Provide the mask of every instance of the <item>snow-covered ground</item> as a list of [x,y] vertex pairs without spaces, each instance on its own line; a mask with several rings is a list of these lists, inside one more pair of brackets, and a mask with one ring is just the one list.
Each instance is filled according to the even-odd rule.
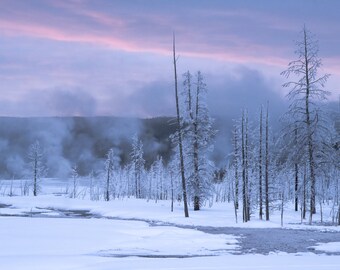
[[1,227],[0,236],[1,242],[0,269],[68,269],[72,266],[77,266],[81,269],[91,262],[90,264],[110,261],[114,262],[118,258],[127,256],[156,257],[175,257],[208,256],[224,253],[237,247],[235,237],[226,235],[212,235],[193,230],[183,229],[172,227],[150,227],[146,222],[99,219],[71,219],[3,217],[0,220]]
[[[174,213],[170,209],[171,201],[148,201],[142,199],[126,198],[116,199],[108,202],[104,201],[94,201],[79,198],[73,199],[63,196],[57,196],[50,194],[35,196],[24,196],[0,197],[0,203],[10,205],[10,208],[4,208],[0,209],[0,214],[13,215],[31,214],[43,212],[45,215],[59,216],[58,212],[51,209],[74,210],[87,210],[94,215],[99,215],[105,217],[111,217],[125,219],[134,219],[149,220],[176,224],[198,226],[230,227],[251,228],[281,228],[280,214],[279,211],[273,212],[270,221],[260,220],[255,213],[250,222],[243,223],[240,211],[237,224],[236,222],[232,203],[215,203],[212,207],[206,206],[200,211],[190,211],[190,218],[184,218],[183,207],[181,203],[176,202],[174,206]],[[284,228],[295,229],[325,230],[340,231],[340,226],[306,225],[306,219],[301,225],[300,218],[300,213],[292,210],[293,206],[284,211]],[[330,209],[325,208],[323,215],[324,221],[329,221],[331,217]],[[320,222],[320,214],[314,215],[314,221]]]
[[331,242],[327,243],[320,243],[316,246],[313,247],[315,250],[328,252],[332,253],[336,252],[340,252],[340,242]]
[[[196,230],[195,226],[260,228],[280,228],[280,213],[273,213],[270,222],[261,221],[255,216],[250,223],[235,222],[234,212],[231,204],[215,203],[211,208],[207,207],[197,212],[190,211],[190,218],[184,218],[182,204],[175,203],[174,213],[170,211],[170,201],[149,201],[123,198],[108,202],[89,200],[85,197],[76,199],[50,194],[54,192],[60,192],[61,185],[49,186],[43,188],[43,193],[37,197],[27,196],[0,196],[0,269],[59,269],[91,269],[95,270],[112,269],[302,269],[317,270],[340,269],[340,260],[339,227],[331,226],[310,226],[299,223],[299,213],[286,209],[284,227],[288,229],[309,229],[311,240],[313,236],[313,230],[326,231],[335,239],[327,243],[317,243],[311,247],[311,252],[286,253],[274,250],[269,255],[253,254],[238,255],[242,239],[239,235],[206,233],[201,230]],[[330,219],[329,209],[324,209],[324,220]],[[179,225],[189,225],[184,228],[175,227]],[[314,254],[313,249],[323,254]],[[316,215],[315,219],[321,218]],[[15,194],[19,193],[17,188]]]

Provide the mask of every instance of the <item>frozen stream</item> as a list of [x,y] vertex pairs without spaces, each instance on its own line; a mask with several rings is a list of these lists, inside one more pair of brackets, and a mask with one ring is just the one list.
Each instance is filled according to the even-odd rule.
[[223,228],[209,227],[198,227],[197,229],[204,232],[214,234],[230,234],[238,236],[242,236],[238,240],[241,248],[240,251],[241,254],[250,253],[267,255],[271,252],[278,252],[278,251],[290,253],[311,252],[318,254],[324,253],[331,255],[340,255],[340,252],[334,253],[327,253],[322,251],[318,251],[309,247],[314,246],[318,243],[340,242],[340,233],[338,232],[290,229],[270,228],[239,228],[227,227]]

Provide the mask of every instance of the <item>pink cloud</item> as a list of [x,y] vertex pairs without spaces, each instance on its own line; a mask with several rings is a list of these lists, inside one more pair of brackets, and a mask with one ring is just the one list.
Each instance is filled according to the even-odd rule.
[[[108,47],[115,50],[142,53],[147,52],[167,56],[171,56],[171,25],[178,31],[178,53],[185,56],[195,58],[204,58],[227,62],[260,64],[270,66],[285,67],[290,59],[284,58],[284,51],[280,48],[274,48],[270,45],[266,46],[259,42],[252,42],[248,37],[238,33],[234,33],[231,28],[222,26],[224,19],[236,17],[259,21],[275,29],[289,29],[293,28],[292,24],[269,15],[251,12],[247,10],[238,10],[220,11],[215,9],[211,10],[196,10],[196,15],[207,16],[213,18],[217,15],[219,21],[211,28],[203,24],[199,34],[189,27],[182,23],[177,23],[173,17],[162,16],[158,14],[139,14],[134,18],[129,17],[125,18],[115,15],[110,15],[105,12],[89,8],[85,2],[79,1],[50,1],[49,5],[58,10],[67,11],[67,18],[59,17],[53,13],[40,13],[34,10],[28,15],[19,11],[15,14],[14,18],[0,19],[0,31],[8,35],[18,35],[70,42],[91,43],[96,45]],[[139,28],[145,21],[156,28],[161,24],[161,29]],[[210,37],[208,31],[214,31],[215,26],[220,27]],[[168,35],[165,30],[169,30]]]
[[[146,52],[169,56],[171,53],[171,39],[169,34],[169,46],[165,46],[149,40],[144,42],[145,43],[132,39],[116,37],[107,33],[97,32],[99,33],[86,33],[86,31],[72,31],[47,25],[32,23],[25,23],[16,22],[0,19],[0,29],[8,35],[22,35],[59,41],[74,42],[80,42],[97,44],[117,50],[121,50],[129,52]],[[227,52],[229,48],[225,48],[226,52],[219,48],[206,44],[196,46],[196,50],[187,50],[191,47],[192,41],[191,36],[181,36],[180,44],[190,44],[183,50],[178,53],[187,57],[202,58],[210,58],[221,61],[240,63],[257,63],[266,65],[285,66],[287,63],[286,59],[270,56],[264,52],[268,52],[269,48],[257,45],[243,45],[244,41],[233,36],[231,39],[237,46],[239,52]],[[104,23],[111,24],[117,24],[117,20],[113,20],[104,17],[100,19],[99,14],[92,12],[90,16],[99,20]],[[257,56],[246,52],[257,52]],[[119,25],[123,25],[123,22],[118,22]]]
[[133,52],[137,52],[146,51],[160,53],[166,53],[166,51],[161,49],[143,49],[128,41],[110,36],[101,35],[101,34],[96,35],[83,33],[72,33],[65,30],[60,29],[49,26],[44,25],[30,24],[24,24],[0,19],[0,29],[8,35],[24,35],[33,37],[44,38],[60,41],[77,42],[82,42],[99,44],[111,47],[111,48],[121,50]]
[[122,19],[115,17],[109,16],[101,12],[98,12],[92,9],[88,9],[84,4],[84,2],[80,0],[81,1],[69,2],[61,1],[57,1],[51,2],[51,6],[53,6],[57,8],[61,8],[69,11],[69,12],[89,18],[98,23],[104,25],[112,27],[122,27],[125,25],[125,21]]

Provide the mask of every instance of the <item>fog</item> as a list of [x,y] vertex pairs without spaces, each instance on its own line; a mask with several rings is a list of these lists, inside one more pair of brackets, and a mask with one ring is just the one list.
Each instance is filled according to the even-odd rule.
[[60,117],[26,118],[2,117],[0,120],[0,169],[2,178],[20,178],[29,177],[30,173],[28,165],[28,149],[31,144],[38,140],[43,148],[45,161],[49,177],[66,177],[70,175],[72,166],[77,164],[80,175],[85,175],[93,171],[98,172],[104,169],[104,162],[106,154],[110,148],[114,148],[120,153],[121,165],[127,164],[129,160],[132,138],[135,133],[140,137],[144,144],[144,151],[148,166],[151,164],[158,154],[164,156],[165,160],[168,160],[170,156],[170,144],[168,140],[168,135],[174,131],[174,126],[169,126],[167,118],[160,118],[145,120],[134,118],[99,117]]
[[[170,117],[162,117],[146,119],[115,117],[29,117],[25,118],[9,117],[0,117],[0,177],[5,179],[30,177],[30,171],[28,165],[28,149],[31,144],[38,140],[43,148],[45,161],[48,172],[48,177],[69,177],[72,165],[77,165],[80,175],[88,175],[91,171],[100,172],[104,169],[105,157],[110,148],[115,148],[119,154],[122,166],[129,164],[132,138],[136,133],[143,142],[143,148],[147,168],[151,165],[158,155],[162,156],[164,161],[168,162],[173,153],[171,144],[169,140],[169,135],[175,132],[174,120]],[[257,124],[261,103],[265,98],[266,88],[253,89],[258,93],[257,97],[258,105],[249,106],[245,103],[237,102],[233,105],[228,100],[228,95],[233,95],[233,84],[229,89],[225,94],[226,111],[231,110],[226,114],[218,113],[219,109],[223,112],[222,107],[215,106],[213,110],[214,126],[217,131],[214,141],[214,150],[211,157],[219,169],[227,165],[228,157],[232,150],[231,143],[231,136],[234,123],[233,119],[239,119],[241,115],[241,107],[248,109],[250,122],[254,128]],[[269,103],[270,121],[270,126],[273,133],[281,130],[280,117],[284,111],[286,104],[274,100]],[[334,119],[335,113],[339,109],[337,102],[326,103],[326,108]],[[252,102],[257,101],[254,96]]]

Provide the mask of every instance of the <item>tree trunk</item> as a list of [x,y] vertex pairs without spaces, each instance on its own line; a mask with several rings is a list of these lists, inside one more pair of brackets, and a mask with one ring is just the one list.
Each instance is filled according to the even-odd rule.
[[[336,199],[337,197],[336,201],[338,205],[337,222],[338,220],[337,224],[340,225],[340,207],[339,192],[339,177],[336,182]],[[336,175],[338,175],[337,173]]]
[[136,159],[134,162],[134,176],[135,180],[134,178],[135,182],[135,197],[138,198],[138,175],[137,168]]
[[246,131],[245,136],[245,161],[246,179],[246,195],[247,193],[246,200],[247,200],[246,207],[247,217],[247,221],[250,221],[250,203],[251,187],[249,181],[249,170],[248,172],[249,164],[249,143],[248,124],[248,112],[246,112],[245,123],[245,127]]
[[[235,218],[235,222],[238,223],[238,219],[237,210],[238,210],[236,204],[236,199],[237,198],[233,197],[234,209]],[[232,187],[232,191],[234,195],[235,194],[234,189],[233,182],[231,183]]]
[[109,188],[110,176],[110,172],[108,168],[107,172],[107,176],[106,187],[106,191],[105,200],[108,201],[110,200]]
[[299,174],[298,169],[298,165],[299,164],[295,163],[295,190],[294,188],[295,194],[295,211],[298,211],[298,172]]
[[178,97],[178,93],[177,72],[177,67],[176,63],[177,63],[175,48],[175,35],[173,35],[173,61],[174,69],[175,89],[176,106],[177,120],[177,128],[178,134],[180,161],[180,166],[182,183],[183,199],[184,207],[184,211],[185,217],[189,217],[187,198],[186,181],[185,176],[184,159],[183,155],[182,134],[182,130],[180,120],[179,102]]
[[234,138],[234,158],[235,176],[235,205],[236,211],[239,207],[239,203],[238,199],[239,195],[239,184],[238,167],[238,143],[237,132],[237,128],[235,125]]
[[266,136],[265,155],[265,201],[266,215],[266,219],[268,222],[270,218],[269,207],[269,136],[268,109],[269,105],[267,103],[266,122]]
[[260,118],[260,132],[259,137],[260,135],[259,144],[259,182],[259,217],[261,221],[263,217],[263,203],[262,184],[262,107],[261,105]]
[[37,181],[38,165],[38,159],[37,154],[34,160],[34,180],[33,195],[36,196],[37,196]]
[[306,202],[307,198],[306,199],[307,195],[306,193],[307,185],[307,170],[306,165],[305,163],[304,170],[303,187],[303,198],[302,217],[304,219],[306,218],[306,214],[307,200]]
[[196,98],[195,118],[193,122],[194,128],[194,143],[193,147],[194,153],[193,152],[194,164],[194,174],[195,180],[194,178],[195,184],[195,189],[194,204],[194,209],[195,211],[200,210],[200,195],[196,193],[201,192],[200,191],[199,172],[199,166],[198,145],[198,120],[199,100],[199,90],[200,92],[199,85],[199,81],[197,85]]
[[285,194],[284,189],[284,185],[282,185],[283,187],[282,186],[281,197],[281,227],[283,227],[283,223],[284,211],[284,200]]
[[171,212],[173,212],[174,206],[174,189],[173,180],[173,176],[172,172],[170,172],[171,188]]
[[[295,211],[298,211],[298,183],[299,185],[298,176],[299,173],[298,168],[298,164],[299,163],[295,162],[295,189],[294,187],[295,195]],[[295,147],[299,147],[297,145],[297,127],[295,127]]]
[[246,151],[245,124],[245,120],[244,111],[242,114],[241,137],[242,151],[242,181],[243,185],[242,189],[243,205],[243,222],[247,222],[249,221],[248,216],[249,218],[248,205],[248,201],[247,174],[247,170],[246,165],[247,167],[246,156]]
[[243,214],[243,222],[247,222],[247,217],[246,206],[247,202],[246,197],[246,181],[245,162],[245,155],[244,131],[244,111],[242,114],[241,134],[241,142],[242,160],[242,196]]

